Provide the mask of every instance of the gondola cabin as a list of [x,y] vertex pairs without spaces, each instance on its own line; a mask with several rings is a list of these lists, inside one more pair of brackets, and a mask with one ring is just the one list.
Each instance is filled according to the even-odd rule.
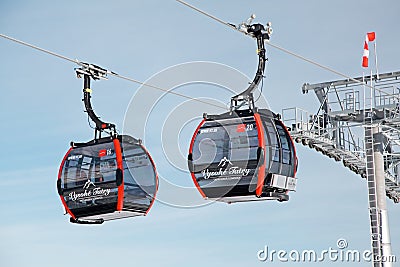
[[247,21],[242,23],[237,27],[232,24],[227,24],[248,36],[256,39],[257,43],[258,65],[256,75],[246,90],[231,98],[230,111],[219,115],[206,115],[195,131],[190,144],[188,159],[188,165],[193,181],[203,198],[212,199],[229,203],[259,200],[272,200],[285,201],[289,199],[288,193],[295,190],[297,181],[295,177],[297,166],[297,159],[294,144],[287,130],[278,115],[267,109],[259,109],[255,105],[253,94],[264,77],[266,57],[265,41],[270,39],[272,32],[271,23],[267,23],[266,27],[260,23],[250,24],[255,17],[253,14]]
[[[127,135],[118,135],[114,124],[102,121],[95,113],[91,104],[91,96],[92,90],[90,86],[91,80],[106,79],[108,71],[92,64],[80,62],[81,68],[75,68],[78,78],[83,77],[84,83],[83,91],[84,95],[83,101],[89,118],[95,123],[95,138],[87,143],[71,143],[71,147],[64,157],[59,170],[57,182],[57,190],[66,213],[70,215],[70,221],[74,223],[89,224],[100,224],[105,221],[145,215],[148,213],[155,199],[158,187],[158,178],[153,160],[148,152],[139,140]],[[101,137],[105,133],[108,137]]]
[[188,163],[192,178],[199,192],[204,198],[213,199],[230,203],[234,202],[260,200],[275,199],[281,201],[289,200],[288,192],[296,189],[296,180],[295,176],[297,165],[296,151],[292,140],[287,130],[276,114],[266,109],[259,110],[255,113],[250,109],[229,112],[219,115],[206,115],[194,133],[190,146],[188,158]]
[[121,135],[114,137],[108,137],[97,139],[87,143],[73,143],[63,160],[60,167],[57,185],[59,194],[66,211],[71,217],[71,222],[86,223],[100,223],[104,221],[143,215],[147,214],[154,201],[157,190],[158,182],[155,166],[149,154],[137,139],[126,135]]

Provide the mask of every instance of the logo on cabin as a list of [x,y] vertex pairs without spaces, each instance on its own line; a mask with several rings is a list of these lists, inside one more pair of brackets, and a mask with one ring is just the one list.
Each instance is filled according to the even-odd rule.
[[216,133],[218,129],[219,128],[204,128],[206,129],[201,129],[200,132],[200,134],[207,133]]
[[80,159],[84,156],[80,155],[71,155],[66,159],[69,160],[75,160]]
[[109,188],[103,189],[105,188],[97,187],[89,178],[84,185],[83,187],[84,191],[82,192],[78,192],[78,193],[74,191],[69,193],[69,199],[73,201],[87,201],[101,199],[107,196],[111,193],[111,189]]
[[242,168],[234,165],[230,160],[225,157],[220,160],[220,161],[218,165],[219,169],[215,170],[209,170],[208,168],[202,171],[202,176],[203,174],[204,179],[239,179],[243,177],[244,176],[248,176],[251,170],[246,168]]
[[236,128],[236,132],[241,133],[251,131],[255,129],[254,124],[252,123],[248,123],[250,124],[238,124]]
[[85,184],[84,183],[83,189],[89,189],[90,187],[91,186],[96,187],[94,183],[88,179]]
[[114,154],[114,150],[110,149],[103,149],[99,151],[98,154],[99,157],[109,156]]
[[237,126],[236,131],[239,132],[245,132],[246,130],[246,124],[240,124],[238,125]]
[[218,166],[225,167],[225,166],[228,167],[229,165],[233,165],[231,161],[225,157],[223,158],[222,158],[219,164],[218,165]]

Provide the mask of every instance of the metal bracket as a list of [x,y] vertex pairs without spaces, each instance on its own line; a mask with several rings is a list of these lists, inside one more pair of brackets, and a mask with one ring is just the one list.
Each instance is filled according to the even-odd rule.
[[82,68],[75,68],[76,73],[78,78],[82,78],[83,76],[84,82],[84,86],[83,90],[84,96],[83,102],[84,101],[86,111],[91,120],[95,123],[96,127],[95,128],[95,139],[100,138],[103,131],[109,130],[111,132],[107,132],[112,136],[116,136],[116,129],[114,124],[104,122],[95,114],[91,104],[91,96],[92,90],[90,84],[90,79],[97,80],[101,80],[99,79],[107,80],[107,75],[108,71],[98,66],[92,64],[86,63],[81,63]]
[[249,105],[250,110],[255,108],[253,93],[258,86],[260,82],[264,77],[265,63],[267,59],[266,56],[265,41],[269,40],[271,35],[273,31],[271,27],[271,22],[267,23],[266,27],[258,23],[250,24],[255,17],[254,13],[247,21],[240,24],[237,28],[239,31],[256,39],[257,41],[258,66],[256,74],[253,80],[247,89],[241,93],[231,98],[231,103],[230,108],[231,112],[238,109],[245,104]]

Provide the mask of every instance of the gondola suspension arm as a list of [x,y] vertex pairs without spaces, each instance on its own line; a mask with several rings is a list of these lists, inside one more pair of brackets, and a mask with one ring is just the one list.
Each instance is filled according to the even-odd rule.
[[247,89],[241,93],[231,98],[231,106],[230,108],[231,112],[241,107],[244,103],[248,103],[250,110],[255,108],[254,102],[253,93],[257,88],[264,76],[265,64],[267,59],[266,56],[265,41],[269,40],[272,33],[271,23],[269,21],[265,27],[260,23],[250,24],[255,17],[254,13],[247,21],[240,24],[237,28],[239,31],[256,39],[257,43],[258,65],[256,74],[253,80]]
[[84,82],[84,86],[83,91],[84,96],[83,100],[85,107],[87,113],[90,118],[95,124],[95,139],[100,138],[103,131],[109,130],[109,134],[113,136],[116,135],[116,130],[115,125],[111,123],[107,123],[101,120],[95,113],[92,107],[91,102],[91,95],[92,91],[90,83],[91,83],[91,79],[96,80],[103,79],[107,79],[107,70],[106,70],[94,65],[86,63],[81,63],[82,68],[76,68],[75,70],[78,78],[82,78],[83,75]]

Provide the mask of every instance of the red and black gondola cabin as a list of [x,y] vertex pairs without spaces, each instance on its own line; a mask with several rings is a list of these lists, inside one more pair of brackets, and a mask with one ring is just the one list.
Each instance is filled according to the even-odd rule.
[[281,201],[289,200],[288,192],[296,189],[296,177],[297,159],[294,144],[286,128],[276,115],[269,110],[265,109],[254,112],[249,109],[230,112],[219,115],[206,115],[195,132],[190,145],[188,160],[189,168],[191,172],[192,178],[200,193],[204,198],[220,200],[229,203],[233,202],[259,200],[274,199]]
[[[95,114],[90,102],[91,96],[90,79],[96,79],[105,78],[107,71],[97,66],[81,62],[82,68],[76,69],[78,77],[84,77],[84,104],[89,117],[95,124],[95,139],[85,143],[77,143],[71,142],[71,147],[64,157],[59,170],[57,184],[57,190],[67,214],[70,214],[70,222],[85,224],[100,224],[105,221],[143,215],[147,214],[154,202],[158,188],[158,178],[155,165],[150,155],[143,145],[141,141],[130,136],[117,134],[114,124],[104,122]],[[106,133],[108,137],[101,137],[102,133]]]
[[258,67],[255,77],[246,90],[231,98],[231,104],[230,111],[219,115],[205,115],[203,120],[195,131],[189,148],[188,165],[194,183],[203,197],[209,199],[213,199],[230,203],[235,202],[262,200],[272,200],[285,201],[289,199],[288,193],[295,190],[297,181],[295,177],[297,166],[297,159],[294,144],[290,135],[279,116],[267,109],[257,109],[254,102],[253,93],[263,79],[266,59],[265,41],[269,40],[272,30],[269,22],[266,29],[262,24],[251,24],[253,16],[247,22],[239,25],[238,30],[257,40]]
[[107,137],[94,140],[87,143],[73,143],[63,160],[60,167],[57,185],[59,195],[67,213],[71,216],[71,222],[86,222],[99,223],[109,220],[146,215],[154,202],[158,184],[155,166],[149,154],[137,139],[126,135],[120,135],[116,137]]

